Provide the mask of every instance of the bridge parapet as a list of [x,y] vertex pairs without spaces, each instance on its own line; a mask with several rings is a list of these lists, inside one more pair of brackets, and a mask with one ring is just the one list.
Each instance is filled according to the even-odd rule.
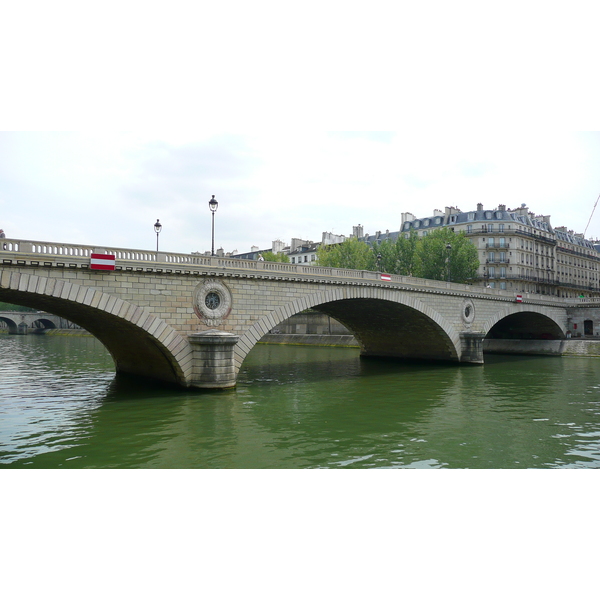
[[[226,276],[329,283],[335,284],[365,285],[383,287],[397,287],[426,290],[436,293],[464,295],[498,299],[509,302],[515,302],[514,294],[503,290],[482,288],[469,285],[430,280],[391,274],[386,281],[382,281],[380,272],[361,271],[311,265],[280,263],[223,257],[215,257],[192,254],[156,252],[146,250],[102,247],[87,245],[25,240],[4,239],[5,248],[0,245],[0,256],[2,263],[38,267],[79,268],[88,269],[92,252],[115,254],[117,270],[188,275]],[[541,301],[545,304],[549,302],[562,306],[578,304],[584,300],[552,297],[523,293],[523,303]]]

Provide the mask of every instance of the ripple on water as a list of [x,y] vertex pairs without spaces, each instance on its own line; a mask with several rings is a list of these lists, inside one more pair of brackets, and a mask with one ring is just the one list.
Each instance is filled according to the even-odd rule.
[[58,343],[60,338],[7,340],[0,336],[2,395],[0,399],[0,462],[2,466],[55,467],[236,468],[333,468],[346,469],[391,468],[433,469],[446,468],[600,468],[600,385],[600,361],[592,359],[514,358],[492,359],[481,368],[458,368],[454,366],[410,365],[393,361],[362,361],[355,350],[264,346],[255,348],[244,364],[237,390],[215,393],[165,390],[157,386],[124,385],[115,380],[111,358],[96,341]]

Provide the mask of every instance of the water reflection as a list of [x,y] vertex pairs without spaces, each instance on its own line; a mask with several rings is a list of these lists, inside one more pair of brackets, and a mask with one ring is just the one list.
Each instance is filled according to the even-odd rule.
[[432,364],[407,364],[391,360],[361,360],[355,349],[257,346],[244,364],[237,389],[219,392],[188,391],[115,376],[110,357],[95,339],[27,336],[1,336],[3,394],[0,403],[0,465],[4,468],[341,468],[575,468],[600,466],[600,360],[584,358],[528,357],[487,357],[486,365],[475,367]]

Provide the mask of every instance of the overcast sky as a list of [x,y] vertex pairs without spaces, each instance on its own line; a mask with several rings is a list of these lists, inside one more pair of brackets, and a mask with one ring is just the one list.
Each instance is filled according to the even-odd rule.
[[[0,114],[0,227],[13,238],[147,249],[155,248],[154,222],[161,220],[160,249],[176,252],[206,251],[211,247],[210,197],[216,195],[215,245],[227,252],[269,248],[276,238],[288,244],[292,237],[320,241],[323,232],[350,235],[354,225],[363,224],[365,233],[399,229],[402,211],[424,217],[451,205],[467,211],[480,202],[486,207],[528,205],[535,214],[551,214],[553,226],[564,225],[582,234],[600,192],[600,134],[574,132],[597,129],[600,100],[597,85],[595,13],[582,2],[571,13],[536,2],[502,3],[501,10],[482,2],[372,3],[366,6],[324,1],[299,6],[265,2],[224,4],[172,2],[168,8],[134,2],[106,3],[98,10],[72,2],[7,7],[0,52],[5,57]],[[600,237],[600,209],[587,229],[587,237]]]
[[[402,211],[424,217],[449,205],[470,211],[479,202],[491,209],[502,203],[514,209],[524,203],[537,214],[550,214],[554,226],[565,225],[583,234],[600,191],[600,133],[473,134],[425,133],[292,133],[249,135],[217,134],[188,136],[36,132],[0,133],[0,224],[8,237],[146,249],[155,247],[154,223],[158,218],[163,226],[159,246],[166,251],[185,252],[210,250],[211,218],[208,203],[213,193],[220,204],[215,217],[215,246],[230,251],[248,252],[253,245],[268,249],[276,238],[289,243],[292,237],[320,241],[323,231],[349,235],[354,225],[363,224],[365,233],[399,229]],[[588,237],[600,237],[600,209],[589,224]]]

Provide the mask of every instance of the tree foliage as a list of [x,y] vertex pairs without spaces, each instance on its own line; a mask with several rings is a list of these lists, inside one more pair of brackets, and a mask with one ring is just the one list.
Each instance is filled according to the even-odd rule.
[[409,276],[415,276],[416,264],[416,252],[418,244],[418,235],[413,229],[407,239],[400,235],[395,242],[387,239],[377,246],[377,251],[381,257],[380,262],[380,270],[390,273]]
[[434,231],[419,240],[416,255],[416,271],[419,277],[431,279],[451,281],[457,283],[465,283],[476,277],[479,261],[477,249],[463,233],[456,233],[448,228],[442,228]]
[[360,241],[356,238],[349,238],[340,244],[322,245],[317,249],[317,261],[319,266],[364,270],[375,270],[376,266],[376,258],[370,247],[365,243]]
[[274,262],[286,263],[290,263],[290,259],[288,255],[280,253],[275,253],[271,251],[267,251],[262,253],[262,255],[265,261]]
[[36,312],[36,309],[13,304],[4,302],[0,302],[0,311],[6,311],[29,312]]
[[447,227],[430,232],[425,237],[420,237],[412,230],[407,238],[401,235],[395,241],[385,240],[373,248],[355,238],[350,238],[341,244],[322,246],[317,250],[318,264],[322,266],[363,270],[375,270],[394,274],[440,280],[447,280],[458,283],[468,282],[476,277],[479,262],[477,250],[463,233],[456,233]]

